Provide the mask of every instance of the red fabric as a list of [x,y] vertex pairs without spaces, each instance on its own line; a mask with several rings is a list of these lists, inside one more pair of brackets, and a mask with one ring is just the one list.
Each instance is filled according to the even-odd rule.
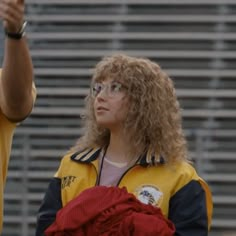
[[45,236],[125,236],[174,236],[175,228],[172,222],[164,217],[160,209],[153,206],[144,204],[137,200],[134,195],[127,192],[126,188],[109,187],[101,186],[97,186],[92,188],[88,189],[83,192],[76,198],[71,201],[57,213],[56,219],[52,225],[45,231]]

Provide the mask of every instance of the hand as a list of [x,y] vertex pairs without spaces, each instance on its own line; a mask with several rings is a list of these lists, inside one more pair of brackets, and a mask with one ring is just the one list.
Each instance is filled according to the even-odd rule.
[[24,13],[25,5],[24,0],[0,0],[0,17],[3,21],[3,25],[6,31],[12,33],[16,33],[20,30],[24,20]]

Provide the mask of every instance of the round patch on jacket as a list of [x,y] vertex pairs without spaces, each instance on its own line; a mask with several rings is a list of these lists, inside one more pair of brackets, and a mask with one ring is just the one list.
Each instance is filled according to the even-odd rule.
[[142,202],[142,203],[146,204],[150,204],[155,206],[159,206],[163,198],[163,194],[156,186],[148,185],[144,185],[136,189],[134,195],[135,193],[136,198]]

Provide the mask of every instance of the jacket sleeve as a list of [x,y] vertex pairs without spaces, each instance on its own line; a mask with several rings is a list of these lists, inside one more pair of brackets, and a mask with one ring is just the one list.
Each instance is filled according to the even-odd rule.
[[200,183],[196,180],[192,180],[175,194],[174,194],[170,200],[169,211],[169,218],[175,225],[176,229],[175,236],[208,236],[208,218],[207,213],[206,194]]
[[35,236],[44,236],[44,232],[54,221],[55,220],[57,211],[62,208],[61,193],[61,179],[57,178],[53,178],[50,182],[47,190],[41,205],[39,209],[37,217],[36,232]]

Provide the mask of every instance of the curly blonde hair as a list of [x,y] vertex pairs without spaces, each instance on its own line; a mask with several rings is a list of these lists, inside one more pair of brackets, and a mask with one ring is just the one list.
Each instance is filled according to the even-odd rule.
[[[173,83],[167,74],[161,69],[159,65],[153,62],[148,59],[131,57],[123,54],[116,54],[112,56],[103,58],[97,65],[94,72],[91,85],[95,82],[100,82],[109,79],[122,82],[127,88],[127,94],[130,106],[124,125],[124,129],[129,136],[131,151],[135,155],[141,155],[148,151],[154,154],[156,158],[163,157],[166,162],[173,162],[188,159],[187,153],[186,140],[183,133],[180,106],[175,91]],[[86,99],[85,130],[85,134],[78,142],[74,148],[78,150],[82,148],[97,146],[103,147],[108,145],[110,134],[108,130],[97,125],[93,108],[94,100],[93,96],[89,94]]]

